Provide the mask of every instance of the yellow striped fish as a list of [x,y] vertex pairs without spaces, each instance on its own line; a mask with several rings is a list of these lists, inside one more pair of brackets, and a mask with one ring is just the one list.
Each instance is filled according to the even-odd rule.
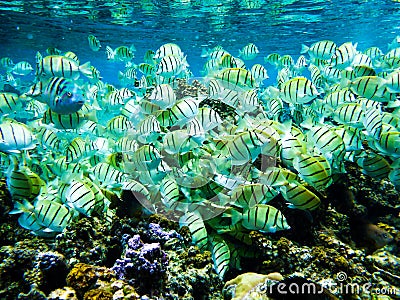
[[250,43],[245,46],[244,46],[242,50],[239,51],[239,57],[241,57],[245,60],[251,60],[256,58],[259,52],[259,51],[256,45],[252,43]]
[[93,35],[89,35],[88,38],[89,48],[90,46],[91,50],[95,51],[95,52],[99,50],[101,47],[100,41]]
[[305,46],[307,45],[302,45],[301,53],[304,54],[304,53],[308,53],[312,58],[316,58],[325,60],[329,60],[335,53],[337,48],[337,46],[333,41],[327,40],[324,40],[313,43],[310,47]]
[[213,261],[214,269],[217,273],[220,278],[223,279],[225,274],[229,268],[230,258],[231,257],[230,250],[228,245],[221,237],[216,235],[211,235],[213,236],[210,236],[209,240],[211,247],[211,253]]
[[319,94],[314,84],[308,79],[304,77],[295,77],[284,83],[280,91],[281,93],[281,97],[283,101],[289,104],[304,104],[309,102],[315,99]]
[[382,156],[376,153],[368,151],[363,153],[360,157],[356,159],[356,163],[362,168],[362,172],[374,178],[379,179],[387,178],[391,170],[391,167],[388,161]]
[[69,58],[65,56],[57,55],[53,55],[42,57],[39,52],[37,55],[37,75],[41,77],[47,77],[45,78],[56,77],[61,77],[74,79],[78,79],[81,73],[87,76],[92,75],[92,71],[90,67],[90,62],[80,65],[76,60]]
[[280,211],[274,207],[266,204],[258,204],[253,207],[245,210],[241,212],[231,209],[232,221],[234,224],[241,221],[242,226],[250,230],[256,230],[267,233],[272,232],[283,230],[290,229],[290,227],[287,223],[286,219]]
[[207,231],[203,222],[202,218],[195,213],[193,212],[189,212],[187,213],[181,217],[179,221],[180,227],[187,226],[192,236],[192,241],[202,252],[206,249],[208,242],[208,238]]
[[258,86],[254,78],[249,71],[241,68],[227,68],[220,72],[215,78],[220,79],[222,84],[225,88],[237,91],[247,90],[248,89],[257,88]]
[[62,199],[64,203],[79,212],[87,216],[91,216],[93,212],[96,208],[96,198],[91,188],[83,182],[79,180],[72,180],[65,192],[65,199]]
[[35,203],[34,211],[38,221],[44,226],[46,227],[45,231],[62,232],[71,222],[74,218],[75,214],[73,210],[62,204],[49,200],[40,200]]
[[45,111],[43,117],[43,121],[46,125],[51,123],[55,125],[53,126],[58,129],[77,129],[81,126],[88,120],[96,121],[97,123],[96,110],[86,114],[84,114],[79,111],[71,114],[59,114],[54,112],[50,109]]
[[305,210],[313,210],[317,208],[320,204],[320,199],[316,195],[301,184],[294,182],[288,182],[280,187],[282,195],[286,201],[287,201],[291,204],[287,207],[294,208]]
[[179,187],[175,179],[171,176],[167,176],[161,181],[159,189],[160,187],[161,200],[164,205],[169,209],[175,209],[179,205],[178,201],[180,197],[180,194]]
[[231,192],[229,203],[235,206],[241,207],[245,209],[254,207],[257,204],[264,204],[268,202],[274,198],[278,193],[273,189],[266,185],[259,183],[253,183],[251,184],[242,184],[233,189]]
[[335,111],[333,113],[333,119],[337,122],[343,124],[349,125],[353,127],[361,128],[365,126],[363,125],[364,117],[364,112],[360,104],[356,103],[343,103],[336,107]]
[[385,132],[380,134],[379,140],[374,140],[374,144],[382,153],[396,158],[400,156],[400,131],[388,131],[390,132]]
[[95,166],[91,169],[91,174],[89,175],[92,179],[95,182],[99,182],[101,186],[119,186],[127,179],[127,175],[124,173],[116,169],[109,164],[104,162],[100,162]]
[[259,181],[264,184],[268,186],[271,186],[275,188],[279,188],[280,186],[285,184],[288,182],[295,182],[293,181],[301,182],[301,178],[295,173],[289,170],[289,169],[277,167],[268,167],[264,172],[260,172],[259,175]]
[[323,190],[331,184],[332,180],[331,176],[332,174],[330,164],[324,156],[312,156],[305,154],[300,154],[293,160],[293,166],[296,171],[298,171],[300,177],[306,182],[318,190]]

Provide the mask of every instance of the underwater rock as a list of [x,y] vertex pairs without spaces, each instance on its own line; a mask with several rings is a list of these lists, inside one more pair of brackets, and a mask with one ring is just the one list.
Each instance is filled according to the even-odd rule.
[[113,271],[107,268],[90,265],[82,263],[77,263],[71,270],[67,276],[67,285],[75,290],[78,296],[78,297],[82,297],[85,293],[92,289],[105,286],[109,284],[113,280],[115,280],[115,275]]
[[48,296],[48,300],[78,300],[75,290],[71,289],[73,288],[66,287],[58,289],[57,289],[51,292]]
[[168,261],[166,253],[161,248],[160,243],[154,243],[146,244],[141,241],[139,235],[135,235],[132,237],[126,235],[122,238],[125,242],[125,249],[123,259],[117,259],[112,269],[116,274],[119,279],[123,279],[136,286],[138,286],[141,293],[146,293],[155,288],[160,288],[162,285],[162,279],[166,272]]
[[39,239],[35,238],[28,240],[24,240],[16,243],[12,246],[4,246],[0,248],[0,298],[16,299],[19,294],[26,295],[33,291],[34,288],[37,294],[37,287],[43,284],[43,275],[35,263],[38,262],[36,258],[39,253],[48,251],[49,250],[48,246]]
[[67,227],[63,232],[56,236],[55,249],[59,252],[63,254],[71,265],[79,262],[100,265],[111,266],[115,260],[119,256],[122,251],[122,248],[118,237],[111,233],[109,228],[102,222],[96,218],[83,218]]
[[283,279],[282,275],[278,273],[271,273],[267,275],[259,274],[250,272],[242,274],[231,280],[225,283],[223,290],[224,299],[241,300],[257,300],[255,299],[266,300],[271,299],[266,293],[265,286],[269,286]]

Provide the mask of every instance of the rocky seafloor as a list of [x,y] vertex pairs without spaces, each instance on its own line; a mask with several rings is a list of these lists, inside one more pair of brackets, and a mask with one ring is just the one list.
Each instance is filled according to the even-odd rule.
[[[339,176],[322,197],[322,205],[312,213],[287,208],[281,198],[271,203],[282,211],[291,227],[290,230],[267,234],[254,231],[249,234],[254,246],[243,245],[243,249],[255,255],[241,261],[241,270],[230,268],[222,281],[214,270],[210,251],[202,252],[191,243],[191,237],[187,227],[179,228],[178,224],[158,215],[145,215],[129,195],[125,195],[117,207],[117,215],[110,227],[103,224],[95,217],[91,218],[85,217],[68,226],[65,231],[53,238],[36,237],[19,226],[18,216],[8,214],[13,205],[4,180],[0,181],[0,299],[223,299],[400,299],[400,217],[399,194],[388,180],[376,180],[361,173],[359,168],[352,164],[346,164],[346,173]],[[393,235],[392,241],[386,245],[378,244],[375,235],[378,229]],[[316,292],[310,296],[313,287]]]

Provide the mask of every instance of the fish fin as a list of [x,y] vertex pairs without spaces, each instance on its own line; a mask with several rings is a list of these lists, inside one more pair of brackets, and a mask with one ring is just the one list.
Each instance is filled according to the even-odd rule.
[[301,48],[302,46],[302,48],[300,53],[303,54],[308,52],[310,48],[307,46],[303,44],[302,44]]
[[88,77],[93,75],[92,74],[91,64],[90,62],[86,62],[85,64],[79,66],[79,71],[83,74]]

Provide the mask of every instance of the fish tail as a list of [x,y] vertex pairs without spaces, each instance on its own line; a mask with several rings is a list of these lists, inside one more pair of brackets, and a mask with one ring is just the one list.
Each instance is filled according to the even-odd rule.
[[303,44],[302,43],[302,48],[300,53],[303,54],[308,52],[309,51],[309,47]]
[[16,201],[14,203],[14,209],[9,212],[9,214],[17,214],[21,213],[28,212],[32,211],[34,208],[34,206],[29,202],[25,199],[24,198],[23,203]]
[[92,75],[92,71],[90,62],[86,62],[85,64],[79,66],[79,68],[80,72],[84,74],[86,77],[87,75],[87,77]]

